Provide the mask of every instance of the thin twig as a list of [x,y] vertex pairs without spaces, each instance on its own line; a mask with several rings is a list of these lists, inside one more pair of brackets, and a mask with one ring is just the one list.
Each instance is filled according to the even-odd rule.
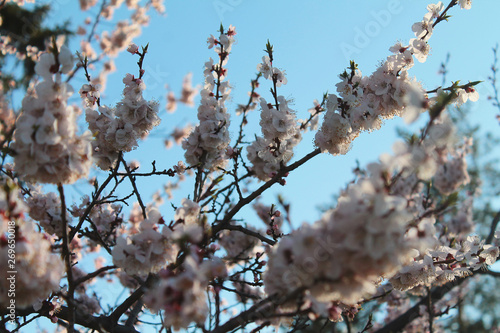
[[490,244],[493,240],[497,227],[497,226],[500,221],[500,209],[496,214],[492,221],[490,229],[490,232],[487,238],[486,239],[486,244]]
[[68,333],[74,333],[75,315],[74,294],[75,286],[72,273],[72,268],[71,261],[72,257],[71,252],[69,248],[68,229],[68,222],[66,218],[66,208],[65,197],[62,183],[58,183],[57,187],[59,192],[61,204],[62,237],[63,242],[62,253],[62,258],[65,264],[66,271],[67,275],[68,289],[66,296],[66,301],[68,305],[69,316],[68,317],[68,327],[67,329]]
[[130,181],[137,198],[139,204],[141,208],[143,217],[145,220],[147,217],[146,212],[146,208],[143,202],[137,187],[135,180],[135,178],[131,173],[130,169],[127,164],[122,155],[120,159],[120,160],[124,166],[128,177]]
[[[103,190],[106,188],[110,181],[116,177],[119,167],[119,163],[117,162],[115,167],[111,173],[108,177],[95,193],[93,196],[92,200],[87,207],[85,211],[80,218],[78,225],[70,232],[69,239],[70,243],[76,234],[80,229],[93,208],[96,204]],[[119,153],[119,159],[122,155],[122,152]]]

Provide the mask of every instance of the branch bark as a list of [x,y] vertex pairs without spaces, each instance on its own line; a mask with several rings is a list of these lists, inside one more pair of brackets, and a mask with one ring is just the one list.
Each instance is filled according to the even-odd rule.
[[461,278],[450,282],[442,286],[433,288],[429,296],[425,296],[416,304],[414,306],[382,328],[376,331],[375,333],[394,333],[402,331],[406,325],[408,325],[412,321],[420,316],[420,305],[426,305],[431,299],[433,304],[434,303],[439,300],[445,295],[452,289],[457,286],[463,283],[468,278]]

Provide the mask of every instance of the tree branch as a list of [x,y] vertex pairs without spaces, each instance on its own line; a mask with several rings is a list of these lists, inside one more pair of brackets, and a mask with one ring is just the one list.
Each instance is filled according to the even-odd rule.
[[237,204],[226,214],[221,222],[213,227],[213,233],[214,235],[225,228],[229,223],[234,216],[238,213],[240,209],[251,202],[255,199],[265,191],[278,182],[289,172],[297,168],[303,164],[317,155],[321,153],[321,150],[318,148],[312,152],[308,154],[301,159],[290,165],[282,168],[272,179],[268,181],[250,195],[244,198],[239,200]]
[[491,243],[493,240],[496,230],[498,224],[500,220],[500,211],[498,211],[492,221],[490,229],[490,232],[486,240],[486,244],[491,244]]
[[411,308],[401,315],[382,328],[376,331],[375,333],[393,333],[400,332],[407,325],[412,321],[420,316],[420,305],[427,305],[430,299],[434,303],[439,300],[450,291],[455,287],[463,283],[468,278],[461,278],[451,281],[444,285],[439,287],[435,287],[430,293],[430,295],[422,297],[420,301]]

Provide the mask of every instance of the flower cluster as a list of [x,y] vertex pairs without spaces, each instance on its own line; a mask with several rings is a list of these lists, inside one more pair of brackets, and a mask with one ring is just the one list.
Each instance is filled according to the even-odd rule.
[[[117,204],[104,203],[93,206],[87,218],[92,222],[92,224],[95,228],[95,230],[99,235],[102,241],[107,242],[114,239],[116,235],[116,232],[123,222],[123,218],[121,214],[122,207]],[[90,203],[90,199],[87,195],[82,198],[82,203],[78,206],[73,204],[71,212],[73,217],[81,218]],[[95,245],[92,241],[91,245]]]
[[115,165],[118,155],[120,151],[127,152],[135,149],[138,145],[138,139],[144,138],[152,129],[160,123],[160,118],[158,117],[159,105],[156,101],[146,101],[143,97],[142,93],[145,89],[145,85],[143,80],[139,78],[135,78],[132,74],[127,74],[123,80],[125,87],[123,91],[123,99],[113,108],[103,106],[99,107],[99,112],[91,108],[87,108],[86,113],[86,119],[89,124],[89,129],[94,133],[95,139],[92,143],[96,163],[102,170],[107,170]]
[[163,220],[157,209],[153,208],[148,211],[148,218],[144,220],[140,223],[139,232],[128,237],[122,236],[118,237],[116,245],[112,251],[113,260],[114,264],[123,269],[127,274],[144,276],[150,273],[156,273],[166,266],[167,262],[171,262],[175,257],[177,251],[170,241],[171,235],[171,231],[168,227],[164,226],[160,233],[159,224],[163,224]]
[[[428,43],[433,31],[433,26],[443,9],[443,5],[440,1],[437,5],[428,5],[428,12],[424,17],[423,21],[415,23],[412,27],[416,37],[410,40],[409,45],[404,46],[399,42],[389,49],[393,52],[371,76],[363,76],[352,61],[349,70],[340,75],[341,82],[336,85],[339,96],[332,94],[328,96],[327,111],[322,125],[316,136],[315,143],[323,151],[327,151],[334,155],[347,153],[353,140],[363,131],[379,129],[383,119],[387,119],[402,115],[406,122],[413,122],[424,109],[427,103],[423,88],[416,80],[409,77],[408,70],[414,66],[414,57],[420,62],[425,62],[430,50]],[[471,87],[457,91],[457,102],[463,103],[469,98],[474,101],[478,99],[477,92]]]
[[457,277],[464,277],[470,275],[474,271],[485,268],[488,265],[492,265],[496,260],[499,255],[499,250],[498,246],[487,244],[476,236],[468,236],[466,240],[456,244],[453,248],[446,246],[440,246],[433,250],[427,250],[426,253],[416,258],[411,264],[404,267],[393,277],[389,281],[395,288],[403,291],[410,290],[419,286],[441,285],[453,280]]
[[267,271],[264,278],[265,287],[268,294],[290,294],[305,287],[310,290],[311,296],[322,302],[341,301],[352,304],[356,303],[360,298],[375,291],[375,283],[380,276],[393,274],[406,262],[412,259],[414,255],[411,244],[404,236],[411,216],[406,209],[406,199],[388,195],[370,179],[365,179],[355,184],[351,185],[339,199],[337,208],[325,214],[319,221],[312,225],[304,225],[289,236],[282,239],[276,248],[270,253]]
[[[224,230],[221,235],[218,241],[222,248],[226,251],[227,255],[227,259],[233,262],[237,262],[241,260],[246,260],[250,257],[254,256],[255,252],[258,248],[257,246],[259,243],[255,237],[251,236],[239,231],[228,230]],[[249,225],[246,229],[256,232],[259,231]]]
[[205,83],[201,93],[201,101],[198,110],[198,118],[200,123],[182,144],[185,154],[186,162],[192,166],[198,166],[207,170],[214,171],[225,166],[227,161],[226,150],[230,142],[229,131],[230,119],[225,106],[225,102],[229,96],[230,88],[228,81],[222,82],[226,75],[226,70],[225,66],[234,41],[234,36],[236,33],[234,27],[230,26],[226,33],[222,29],[218,40],[212,35],[208,40],[209,48],[216,46],[215,49],[219,56],[219,63],[214,64],[212,59],[205,63]]
[[[149,273],[155,273],[166,266],[168,262],[173,262],[180,248],[184,248],[187,242],[194,244],[200,242],[203,238],[205,234],[205,228],[203,216],[200,217],[200,206],[196,203],[188,199],[182,199],[182,206],[176,209],[173,223],[167,227],[158,210],[154,207],[149,208],[147,215],[148,219],[140,221],[139,231],[133,226],[117,239],[117,245],[112,249],[113,260],[116,265],[124,269],[127,274],[132,275],[145,275]],[[161,232],[160,225],[163,225]],[[125,237],[126,232],[129,236]]]
[[[38,221],[45,232],[51,235],[55,235],[59,237],[63,237],[63,225],[61,213],[61,202],[58,194],[51,192],[45,194],[41,192],[41,187],[33,187],[30,192],[31,196],[27,198],[26,203],[29,208],[29,214],[32,219]],[[66,220],[69,220],[69,215],[66,211]]]
[[91,153],[90,136],[88,131],[81,136],[76,135],[76,122],[77,108],[68,105],[67,100],[73,93],[72,87],[67,83],[61,81],[61,74],[67,74],[73,67],[73,56],[67,47],[63,46],[59,50],[53,49],[51,53],[43,53],[35,67],[35,72],[44,79],[35,86],[35,94],[26,96],[22,103],[22,113],[16,122],[15,141],[12,147],[16,154],[14,158],[15,166],[15,171],[22,175],[26,180],[44,183],[72,183],[78,179],[87,175],[91,165]]
[[407,63],[401,64],[398,57],[390,58],[370,76],[364,78],[355,63],[351,62],[350,70],[339,75],[342,81],[336,85],[339,96],[332,94],[328,95],[327,110],[321,127],[316,136],[315,143],[323,151],[327,151],[333,155],[346,154],[353,140],[363,131],[368,131],[379,129],[383,120],[405,113],[414,119],[423,110],[425,98],[423,90],[419,84],[408,76],[407,69],[412,66]]
[[[52,253],[52,245],[46,236],[38,231],[34,224],[24,220],[26,207],[19,197],[17,186],[10,181],[1,178],[0,205],[0,265],[4,268],[0,274],[1,278],[0,285],[0,304],[5,308],[11,303],[7,292],[10,288],[9,272],[14,269],[8,269],[15,261],[15,268],[17,272],[15,280],[15,288],[16,306],[20,309],[28,307],[48,297],[51,292],[59,290],[59,284],[64,272],[64,266],[59,256]],[[12,247],[15,243],[15,257],[12,257]]]
[[[419,253],[438,244],[432,207],[424,203],[426,193],[422,186],[417,186],[419,181],[444,176],[437,174],[438,166],[449,153],[453,152],[454,130],[443,114],[427,132],[427,136],[420,142],[399,143],[394,146],[394,155],[384,154],[380,157],[380,162],[368,165],[366,173],[356,183],[349,185],[340,197],[336,208],[328,212],[317,222],[312,225],[305,225],[282,239],[269,255],[269,261],[264,280],[266,292],[270,295],[275,294],[291,295],[307,291],[313,301],[323,303],[328,309],[330,302],[339,301],[354,304],[367,295],[373,293],[380,277],[390,277],[406,264],[416,265]],[[492,254],[476,261],[480,263],[491,263],[496,258],[494,249],[488,249]],[[480,258],[482,252],[476,249],[472,257]],[[466,149],[462,149],[460,157],[465,159]]]
[[206,289],[209,282],[217,278],[223,278],[227,276],[225,264],[218,258],[214,257],[199,263],[197,256],[188,256],[183,265],[184,271],[174,274],[169,271],[160,272],[160,282],[155,286],[145,295],[144,300],[145,304],[154,312],[162,310],[165,312],[163,318],[163,325],[166,327],[172,327],[176,330],[186,328],[193,322],[202,325],[205,321],[209,310],[207,305],[206,296]]
[[[288,103],[284,96],[277,96],[275,105],[270,104],[262,97],[260,103],[262,109],[260,123],[263,137],[257,136],[255,141],[251,145],[247,146],[247,156],[249,160],[253,165],[252,170],[257,178],[264,181],[269,180],[283,166],[293,157],[293,148],[300,142],[301,138],[300,127],[296,120],[295,112],[289,108]],[[272,66],[269,56],[263,56],[263,63],[259,64],[257,68],[265,78],[272,80],[276,87],[288,83],[284,72]]]
[[174,222],[172,238],[177,241],[181,241],[186,240],[192,243],[197,243],[202,240],[205,232],[204,219],[200,217],[200,207],[197,203],[188,199],[184,199],[181,201],[182,207],[177,208],[174,217]]
[[467,169],[467,165],[466,156],[473,142],[465,142],[463,149],[451,151],[455,156],[448,160],[446,160],[446,156],[444,156],[444,160],[441,161],[434,177],[433,184],[440,193],[444,195],[448,195],[456,191],[461,186],[468,183],[470,181]]
[[133,39],[141,34],[141,29],[140,22],[130,22],[127,20],[122,20],[117,23],[115,30],[114,29],[110,35],[106,30],[102,35],[100,42],[100,46],[103,52],[111,56],[117,56],[119,52],[126,49]]

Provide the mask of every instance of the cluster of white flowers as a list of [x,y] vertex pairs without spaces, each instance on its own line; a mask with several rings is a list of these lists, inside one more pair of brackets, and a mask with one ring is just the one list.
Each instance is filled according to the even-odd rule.
[[209,310],[207,305],[206,294],[206,290],[208,286],[208,282],[216,278],[223,278],[227,276],[227,271],[224,263],[218,258],[211,258],[200,263],[192,256],[188,256],[183,265],[184,270],[174,276],[171,272],[160,272],[160,282],[145,294],[144,301],[148,308],[155,312],[164,310],[163,323],[164,327],[172,327],[176,330],[186,328],[193,322],[202,325],[205,321]]
[[460,205],[458,211],[450,220],[446,225],[448,228],[448,232],[450,236],[459,239],[473,232],[475,228],[475,224],[473,220],[473,197],[467,197]]
[[147,214],[148,218],[144,220],[140,223],[139,232],[127,237],[123,235],[117,238],[117,242],[112,251],[113,263],[124,270],[128,275],[135,275],[144,276],[150,273],[156,273],[166,266],[167,262],[172,262],[175,258],[177,251],[171,242],[171,231],[168,227],[164,226],[160,232],[159,228],[159,224],[163,224],[163,220],[159,212],[156,208],[151,208]]
[[[0,36],[0,53],[3,55],[12,54],[16,54],[17,50],[15,46],[13,45],[12,40],[13,39],[8,36]],[[2,22],[0,16],[0,23]]]
[[[91,156],[90,133],[86,132],[81,136],[76,136],[76,119],[78,108],[68,105],[67,100],[73,93],[72,87],[68,84],[61,81],[61,75],[69,72],[73,67],[73,56],[67,47],[63,46],[58,50],[54,50],[50,53],[43,53],[35,67],[35,72],[44,79],[35,86],[35,94],[26,96],[22,102],[22,112],[16,123],[15,140],[11,148],[16,152],[14,157],[15,171],[22,175],[26,180],[44,183],[72,183],[78,179],[87,176],[91,165]],[[58,57],[53,56],[55,51]]]
[[182,207],[177,208],[174,217],[174,222],[172,238],[173,240],[180,241],[186,240],[192,243],[197,243],[202,240],[205,232],[204,219],[200,217],[200,211],[201,209],[199,205],[191,200],[187,199],[181,199]]
[[[443,5],[440,1],[437,5],[428,5],[428,12],[424,17],[423,21],[415,23],[412,27],[416,37],[410,40],[409,45],[405,46],[399,42],[389,49],[395,54],[389,56],[385,62],[370,76],[362,76],[355,63],[351,62],[350,69],[340,75],[341,82],[336,85],[339,96],[332,94],[328,96],[327,111],[322,125],[316,136],[315,143],[323,151],[327,151],[334,155],[347,153],[353,140],[363,131],[379,129],[383,119],[387,119],[402,115],[406,122],[412,122],[423,112],[428,100],[422,87],[416,80],[409,77],[408,70],[414,66],[414,57],[420,62],[425,62],[430,50],[428,41],[432,34],[434,23],[443,9]],[[457,90],[457,103],[464,103],[468,98],[474,102],[479,97],[473,87]]]
[[[51,244],[47,238],[35,228],[34,224],[27,222],[18,222],[16,225],[16,271],[17,271],[15,283],[16,297],[16,306],[20,308],[25,308],[35,303],[48,297],[52,291],[59,291],[59,283],[64,273],[64,266],[59,255],[52,253],[51,248]],[[7,269],[3,269],[1,275],[1,288],[0,304],[5,307],[10,301],[7,297],[7,290],[9,289],[7,277]],[[1,241],[1,263],[2,267],[8,267],[7,256],[7,244]]]
[[[24,203],[20,200],[17,186],[10,181],[1,178],[0,205],[0,265],[4,268],[0,274],[0,305],[7,308],[11,300],[8,296],[8,290],[13,288],[9,285],[12,281],[10,272],[14,269],[6,269],[15,263],[15,286],[16,307],[20,309],[28,307],[48,297],[51,292],[59,290],[59,283],[64,273],[64,266],[60,256],[52,253],[51,244],[47,236],[39,232],[33,223],[25,221],[24,215],[27,208]],[[12,252],[12,245],[15,245],[15,252]],[[15,253],[14,258],[11,253]]]
[[[308,292],[313,303],[319,309],[329,308],[331,302],[338,301],[354,304],[364,297],[374,292],[380,277],[388,278],[401,269],[416,270],[420,253],[439,244],[431,212],[433,208],[422,204],[426,193],[418,184],[420,180],[429,180],[436,175],[439,166],[450,152],[453,156],[454,130],[443,114],[427,132],[427,136],[420,142],[394,144],[394,155],[382,154],[379,162],[368,165],[366,175],[347,187],[338,200],[337,207],[324,215],[321,220],[311,225],[305,225],[282,239],[269,255],[269,261],[264,280],[266,294],[292,294],[300,289]],[[475,266],[493,263],[499,248],[487,246],[483,252],[482,248],[475,248],[468,257],[476,258]],[[462,148],[460,157],[465,158],[467,150]],[[447,255],[441,255],[440,259],[448,261]],[[467,252],[463,251],[462,257],[467,257]],[[324,304],[319,306],[316,302]]]
[[[224,230],[219,238],[218,242],[221,246],[225,250],[227,254],[226,259],[232,262],[238,262],[242,260],[246,260],[250,257],[255,257],[255,251],[260,248],[256,246],[261,243],[254,237],[239,231],[229,230]],[[246,229],[256,232],[258,232],[258,230],[250,226],[246,226]]]
[[466,155],[468,154],[472,142],[470,141],[465,143],[464,147],[460,150],[456,150],[452,152],[455,156],[448,160],[440,161],[441,162],[434,176],[433,184],[440,193],[444,195],[448,195],[456,191],[461,186],[468,183],[470,181],[467,169]]
[[[277,96],[277,104],[273,105],[261,97],[260,104],[262,109],[260,123],[263,137],[256,136],[256,140],[251,145],[247,146],[247,156],[249,160],[253,165],[252,170],[257,178],[266,181],[273,177],[275,173],[291,159],[293,155],[293,148],[300,142],[301,138],[300,127],[296,120],[295,111],[289,108],[288,103],[284,96]],[[256,67],[265,78],[273,81],[277,87],[287,83],[285,72],[273,67],[271,62],[269,56],[263,56],[263,62]]]
[[337,208],[325,214],[322,219],[312,225],[304,225],[289,236],[282,239],[269,256],[267,271],[264,277],[265,288],[268,294],[288,294],[305,287],[310,290],[311,296],[322,302],[341,301],[352,304],[356,303],[360,298],[375,291],[375,283],[381,276],[394,274],[402,265],[412,259],[415,254],[410,241],[404,237],[408,224],[413,219],[406,209],[406,199],[389,195],[369,179],[364,179],[356,184],[350,185],[345,193],[339,198]]
[[84,102],[84,104],[88,107],[92,107],[99,101],[100,97],[100,85],[96,85],[89,83],[91,84],[84,84],[81,88],[79,92],[80,96]]
[[441,285],[453,280],[457,277],[462,277],[470,275],[474,271],[481,269],[496,262],[500,249],[495,245],[487,244],[477,236],[468,236],[466,240],[456,243],[454,247],[442,246],[437,247],[433,250],[427,250],[423,255],[418,257],[409,265],[402,268],[395,276],[390,279],[390,283],[396,288],[403,291],[409,290],[422,285],[428,286],[435,285]]
[[91,108],[87,108],[86,113],[86,119],[89,124],[89,129],[94,133],[95,139],[92,143],[96,163],[101,169],[106,170],[115,165],[118,155],[120,151],[126,152],[130,151],[138,146],[137,140],[143,138],[148,135],[149,131],[160,123],[160,118],[158,117],[159,105],[157,101],[146,101],[143,97],[142,93],[145,89],[145,85],[143,80],[139,78],[135,78],[132,74],[127,74],[123,80],[125,87],[123,91],[123,99],[113,108],[103,106],[99,107],[99,112]]
[[230,26],[226,32],[221,32],[218,40],[213,35],[208,39],[209,49],[216,45],[215,50],[218,54],[221,61],[215,65],[212,59],[205,63],[205,83],[201,93],[201,101],[198,110],[198,118],[200,123],[183,143],[182,145],[185,150],[185,156],[186,162],[192,166],[198,165],[204,169],[214,171],[225,166],[227,161],[226,150],[230,142],[229,130],[230,120],[225,106],[225,102],[229,96],[230,88],[228,81],[222,82],[226,75],[226,70],[225,66],[234,41],[234,36],[236,33],[234,27]]
[[339,96],[332,94],[328,95],[327,110],[321,127],[316,136],[315,143],[323,151],[327,151],[332,154],[346,154],[353,140],[363,131],[368,131],[379,129],[383,119],[391,118],[397,115],[401,115],[405,112],[418,115],[424,106],[424,91],[418,82],[409,78],[407,71],[413,63],[400,64],[398,56],[402,54],[398,54],[390,58],[370,76],[364,78],[353,61],[349,72],[346,71],[340,75],[342,81],[336,85]]
[[[156,273],[166,266],[168,262],[173,262],[180,248],[186,247],[186,242],[195,244],[201,241],[205,234],[205,220],[203,215],[200,216],[200,206],[196,203],[188,199],[182,199],[182,206],[176,209],[173,223],[170,226],[166,226],[164,220],[156,207],[150,207],[147,214],[148,218],[141,221],[138,229],[132,225],[130,230],[124,231],[122,235],[117,239],[117,243],[112,252],[114,263],[125,271],[128,275],[145,275],[149,273]],[[160,225],[163,226],[160,232]],[[113,217],[114,213],[109,217]],[[124,236],[128,233],[128,237]]]
[[[59,237],[63,237],[63,226],[61,212],[61,203],[59,195],[53,192],[43,193],[41,187],[33,187],[30,191],[31,196],[27,198],[26,203],[29,208],[29,214],[32,219],[39,222],[45,232],[51,235],[55,235]],[[70,216],[66,211],[66,220],[70,221]]]
[[[121,214],[122,207],[117,204],[103,203],[93,206],[93,207],[88,215],[88,217],[96,229],[95,231],[100,235],[103,241],[107,241],[109,238],[114,239],[115,233],[121,225],[123,221]],[[76,217],[80,218],[83,214],[90,203],[90,198],[87,196],[83,196],[82,202],[79,206],[75,205],[72,206],[71,214]]]

